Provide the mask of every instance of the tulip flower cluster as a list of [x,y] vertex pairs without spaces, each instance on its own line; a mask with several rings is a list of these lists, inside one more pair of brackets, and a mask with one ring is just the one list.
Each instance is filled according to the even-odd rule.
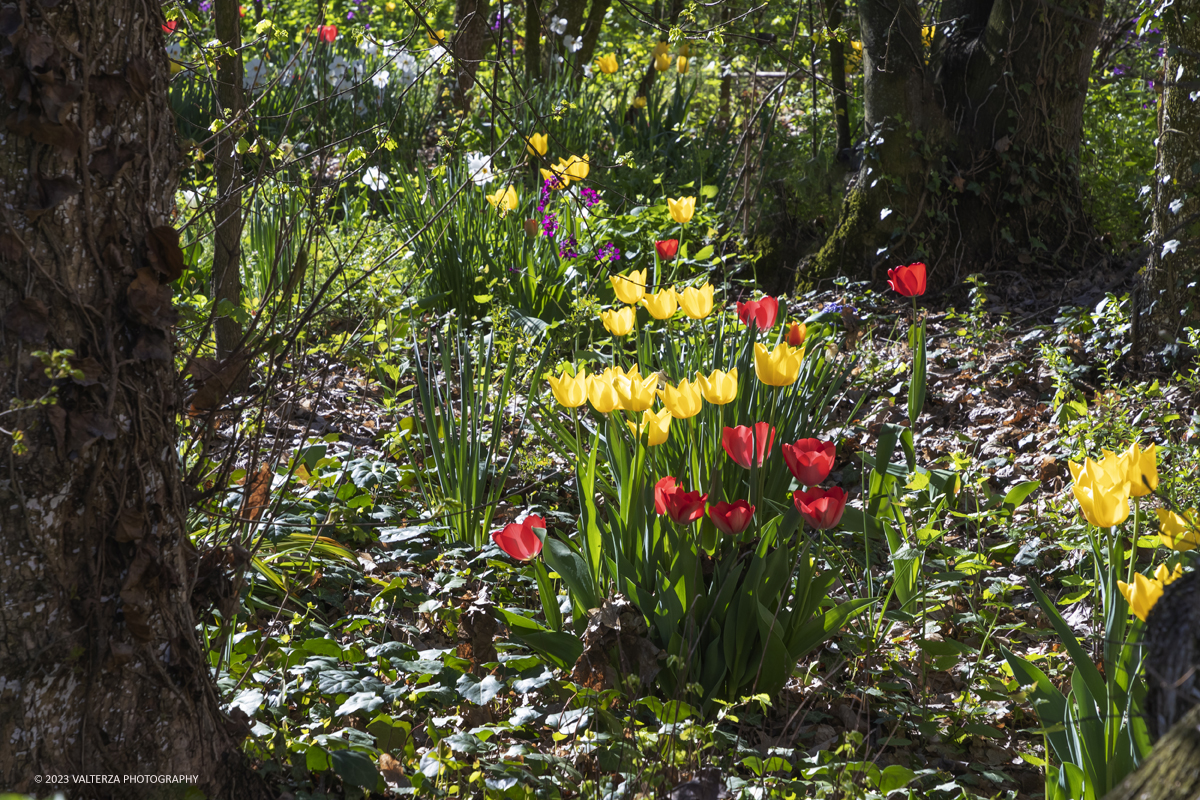
[[[682,308],[685,314],[692,319],[703,319],[710,315],[713,309],[713,288],[710,282],[699,288],[688,287],[681,290],[677,288],[665,288],[653,293],[647,293],[647,269],[631,271],[628,275],[610,275],[610,282],[619,301],[629,306],[644,305],[654,319],[663,320],[671,318],[678,308]],[[600,316],[607,330],[615,336],[626,336],[633,328],[635,317],[632,308],[624,308],[615,311],[601,312]]]
[[1119,455],[1106,450],[1102,462],[1086,459],[1083,465],[1068,462],[1074,480],[1072,491],[1087,521],[1098,527],[1111,527],[1122,523],[1130,516],[1129,498],[1151,494],[1158,486],[1155,445],[1151,444],[1144,452],[1135,442],[1126,452]]
[[654,493],[656,514],[668,516],[676,525],[687,525],[707,515],[720,532],[735,536],[747,530],[756,508],[744,500],[737,500],[732,503],[722,501],[705,508],[707,496],[696,491],[685,492],[674,477],[666,476],[656,483]]
[[560,159],[548,169],[539,169],[543,179],[547,181],[555,181],[552,185],[557,189],[566,189],[572,181],[580,182],[587,178],[590,172],[590,165],[589,158],[586,154],[581,157],[573,155],[566,159]]
[[1134,575],[1135,583],[1131,585],[1123,581],[1118,581],[1118,587],[1128,603],[1132,612],[1141,620],[1145,621],[1149,612],[1163,594],[1164,587],[1182,576],[1182,565],[1177,565],[1174,571],[1169,570],[1165,564],[1160,564],[1155,573],[1155,578],[1149,578],[1139,573]]

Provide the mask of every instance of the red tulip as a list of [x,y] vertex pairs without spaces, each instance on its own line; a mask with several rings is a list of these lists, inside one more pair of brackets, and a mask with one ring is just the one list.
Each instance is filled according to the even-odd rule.
[[243,17],[246,16],[247,11],[244,5],[239,5],[239,16]]
[[798,347],[804,343],[806,336],[806,326],[802,323],[792,323],[787,336],[787,342],[790,347]]
[[753,427],[739,426],[735,428],[725,427],[722,433],[722,446],[731,459],[744,468],[750,468],[752,463],[756,466],[761,466],[771,451],[775,435],[775,429],[766,422],[758,422]]
[[721,502],[709,507],[708,514],[716,528],[727,535],[736,535],[742,533],[748,526],[752,519],[755,509],[744,500],[739,499],[732,503]]
[[338,30],[336,26],[326,26],[322,25],[317,27],[319,41],[327,43],[332,43],[337,39]]
[[778,312],[778,302],[776,298],[765,296],[756,301],[738,302],[737,307],[739,320],[748,326],[753,323],[761,330],[768,330],[774,326]]
[[666,514],[678,525],[688,524],[702,517],[707,496],[695,491],[685,493],[674,477],[666,476],[656,483],[654,492],[656,512],[660,515]]
[[177,20],[168,20],[161,26],[163,31],[163,32],[169,35],[175,32],[178,24]]
[[803,486],[816,486],[828,477],[834,462],[836,448],[834,442],[825,442],[815,438],[800,439],[794,444],[786,444],[782,446],[783,458],[788,468]]
[[658,255],[661,260],[671,260],[676,256],[679,246],[679,240],[675,239],[656,241],[655,246]]
[[494,542],[507,554],[521,561],[525,561],[536,557],[542,550],[542,542],[535,532],[535,529],[546,529],[546,522],[541,516],[529,515],[520,523],[510,523],[501,530],[491,533]]
[[831,529],[837,526],[841,519],[846,505],[847,493],[840,487],[825,489],[814,487],[804,491],[797,490],[794,494],[795,507],[812,527],[823,530]]
[[926,290],[926,264],[919,262],[904,266],[900,266],[889,269],[888,274],[888,282],[891,288],[901,295],[908,297],[923,295]]

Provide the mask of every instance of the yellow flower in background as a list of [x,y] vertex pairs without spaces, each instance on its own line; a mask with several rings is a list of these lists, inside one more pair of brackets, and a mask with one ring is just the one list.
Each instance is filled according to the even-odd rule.
[[551,375],[547,378],[556,400],[562,405],[569,408],[577,408],[587,401],[587,377],[585,372],[581,371],[573,376],[565,374],[557,378]]
[[759,381],[772,386],[789,386],[796,382],[805,353],[803,347],[793,348],[782,342],[772,351],[768,351],[767,347],[759,342],[755,344],[755,370]]
[[1087,458],[1082,466],[1073,462],[1068,462],[1074,480],[1072,491],[1085,517],[1090,523],[1099,527],[1110,527],[1123,523],[1129,516],[1129,487],[1125,458],[1107,451],[1104,459],[1099,462]]
[[1196,509],[1190,509],[1181,515],[1167,509],[1157,509],[1156,513],[1160,524],[1159,536],[1164,545],[1173,550],[1180,552],[1194,549],[1200,545],[1200,533],[1193,522],[1196,518]]
[[678,387],[674,387],[669,384],[660,392],[664,405],[673,417],[677,419],[685,419],[695,416],[702,408],[702,394],[698,381],[690,383],[685,379],[680,381]]
[[923,26],[922,31],[922,40],[926,50],[932,47],[935,30],[935,26]]
[[390,14],[396,10],[396,2],[386,2],[385,4],[385,8]]
[[678,50],[678,55],[682,57],[686,58],[690,57],[690,42],[685,42],[681,44]]
[[707,317],[713,311],[713,286],[709,282],[700,288],[688,287],[676,293],[678,303],[688,317],[699,320]]
[[667,409],[663,409],[656,413],[648,410],[644,411],[641,423],[637,425],[630,421],[626,423],[633,434],[639,438],[648,430],[647,446],[655,446],[661,444],[667,440],[669,433],[669,427],[672,417]]
[[667,320],[675,313],[678,304],[675,292],[668,287],[653,294],[646,294],[641,301],[649,311],[652,317],[658,320]]
[[590,171],[590,163],[586,153],[582,158],[572,155],[567,161],[563,162],[561,171],[567,177],[572,180],[579,182],[587,178]]
[[654,66],[657,71],[665,71],[669,69],[671,65],[671,59],[668,53],[664,52],[656,55],[654,61]]
[[1177,564],[1173,571],[1168,569],[1166,563],[1159,565],[1155,572],[1155,579],[1161,583],[1164,587],[1175,581],[1183,576],[1183,571],[1182,564]]
[[1158,481],[1156,461],[1156,445],[1152,443],[1146,450],[1141,450],[1139,446],[1135,441],[1123,455],[1128,469],[1127,477],[1130,484],[1130,496],[1137,497],[1152,494],[1158,485]]
[[513,211],[517,208],[519,201],[515,186],[509,185],[505,191],[485,195],[488,202],[494,207],[499,207],[503,212]]
[[1132,586],[1123,581],[1119,581],[1119,589],[1127,601],[1131,610],[1140,620],[1145,621],[1149,612],[1162,595],[1163,591],[1163,584],[1157,580],[1150,579],[1139,573],[1135,573],[1135,582]]
[[632,330],[636,318],[634,309],[629,307],[600,312],[600,317],[606,329],[615,336],[625,336]]
[[544,134],[532,133],[527,141],[527,149],[530,155],[539,156],[544,156],[548,148],[548,134]]
[[587,389],[588,400],[596,411],[603,413],[609,413],[619,407],[619,398],[616,392],[611,375],[596,375],[588,376]]
[[638,271],[632,271],[626,276],[619,275],[610,277],[610,281],[617,297],[620,301],[628,305],[637,305],[645,295],[646,279],[646,269]]
[[[635,371],[625,377],[614,377],[613,384],[619,398],[619,407],[626,411],[637,412],[645,411],[651,407],[655,399],[658,380],[657,374],[652,374],[644,378],[640,377]],[[631,313],[633,309],[623,309]]]
[[680,55],[677,60],[677,70],[679,74],[687,74],[689,70],[689,61],[686,56]]
[[611,53],[601,56],[597,60],[597,64],[601,72],[605,74],[613,74],[617,72],[618,68],[618,63],[614,54]]
[[569,178],[562,174],[559,168],[555,167],[551,169],[540,168],[539,170],[544,181],[548,181],[553,179],[558,182],[550,186],[554,189],[565,189],[569,184]]
[[647,106],[647,98],[644,96],[636,96],[633,102],[633,107],[640,109],[645,109]]
[[669,51],[669,44],[665,41],[659,41],[655,46],[651,54],[656,58],[661,55],[667,54]]
[[427,39],[430,46],[445,45],[446,33],[444,29],[431,33],[427,32]]
[[698,373],[696,382],[699,386],[706,401],[715,405],[724,405],[735,399],[737,395],[738,383],[738,371],[736,367],[727,373],[720,370],[715,370],[707,377]]
[[694,215],[696,198],[692,196],[690,197],[681,197],[677,199],[668,198],[667,203],[670,216],[678,223],[685,224],[691,220]]

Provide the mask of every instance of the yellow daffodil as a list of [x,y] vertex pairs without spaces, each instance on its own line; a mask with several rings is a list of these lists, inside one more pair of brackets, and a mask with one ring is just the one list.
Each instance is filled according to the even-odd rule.
[[797,381],[805,352],[803,347],[793,348],[782,342],[772,351],[768,351],[767,347],[759,342],[755,344],[755,370],[759,381],[772,386],[789,386]]
[[446,37],[446,32],[444,29],[431,33],[427,32],[427,38],[429,46],[431,47],[439,45],[444,45]]
[[637,305],[645,295],[646,279],[646,269],[638,271],[632,271],[626,276],[610,276],[610,281],[618,299],[628,305]]
[[685,419],[695,416],[702,408],[701,388],[698,381],[690,383],[685,379],[680,381],[678,388],[667,384],[660,394],[666,408],[675,419]]
[[1111,527],[1122,523],[1129,517],[1129,485],[1124,457],[1108,452],[1100,463],[1088,458],[1082,466],[1073,462],[1068,462],[1074,480],[1072,491],[1085,517],[1090,523],[1099,527]]
[[615,336],[625,336],[632,330],[636,317],[634,309],[629,307],[600,312],[600,317],[606,329]]
[[699,320],[707,317],[713,311],[713,288],[710,282],[699,288],[689,287],[676,292],[678,303],[688,317]]
[[689,70],[689,61],[686,56],[680,55],[677,60],[677,70],[679,74],[687,74]]
[[648,410],[644,411],[641,423],[636,425],[632,422],[626,421],[632,433],[640,439],[643,433],[648,431],[647,446],[655,446],[661,444],[667,440],[669,433],[669,427],[672,417],[667,409],[663,409],[656,413]]
[[530,155],[537,156],[544,156],[548,148],[548,134],[541,134],[535,133],[530,135],[527,141],[527,149]]
[[724,405],[734,400],[737,396],[738,382],[738,371],[735,367],[727,373],[715,369],[708,377],[698,373],[696,382],[699,386],[706,401],[715,405]]
[[618,68],[618,63],[614,54],[611,53],[601,56],[597,60],[597,64],[601,72],[605,74],[613,74],[617,72]]
[[1183,576],[1182,564],[1177,564],[1173,571],[1168,569],[1166,563],[1159,565],[1155,572],[1155,579],[1165,587]]
[[644,96],[636,96],[633,102],[633,107],[640,109],[645,109],[647,106],[647,98]]
[[669,69],[671,65],[671,58],[666,52],[655,55],[654,63],[655,69],[659,71],[665,71]]
[[696,197],[681,197],[677,199],[668,198],[667,203],[670,216],[678,223],[685,224],[691,220],[694,216]]
[[513,185],[509,185],[505,191],[485,195],[486,199],[493,207],[497,207],[506,212],[515,210],[519,202],[516,190]]
[[[659,377],[655,373],[643,378],[633,372],[629,375],[614,378],[613,384],[619,398],[619,407],[626,411],[641,412],[650,408],[654,401]],[[633,309],[625,309],[631,313]]]
[[665,320],[674,315],[678,305],[674,289],[666,288],[652,294],[646,294],[641,301],[649,311],[652,317],[658,320]]
[[587,391],[588,399],[595,410],[601,413],[609,413],[619,407],[619,398],[616,392],[611,375],[588,376]]
[[1200,545],[1200,533],[1193,521],[1196,519],[1196,509],[1189,509],[1183,516],[1167,509],[1156,509],[1160,525],[1159,536],[1164,545],[1173,550],[1181,552],[1194,549]]
[[590,170],[590,163],[586,154],[581,158],[577,157],[573,155],[564,163],[561,171],[569,179],[579,182],[587,178]]
[[1132,586],[1123,581],[1119,581],[1119,589],[1127,601],[1131,610],[1140,620],[1145,621],[1149,612],[1161,596],[1163,592],[1163,585],[1160,581],[1148,578],[1140,573],[1135,573],[1135,582]]
[[557,378],[551,375],[547,378],[556,400],[562,405],[569,408],[575,408],[580,406],[588,400],[587,385],[587,375],[581,371],[573,376],[565,374]]
[[1128,478],[1130,485],[1130,496],[1137,497],[1152,494],[1157,487],[1158,483],[1156,460],[1156,445],[1152,443],[1143,451],[1135,441],[1124,454],[1128,471]]
[[564,175],[557,167],[550,169],[539,168],[539,171],[544,181],[554,179],[558,182],[550,186],[554,189],[565,189],[569,184],[569,178]]

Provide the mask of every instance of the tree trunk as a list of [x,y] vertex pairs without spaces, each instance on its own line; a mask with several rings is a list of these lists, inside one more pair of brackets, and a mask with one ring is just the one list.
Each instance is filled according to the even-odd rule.
[[[216,207],[214,254],[212,272],[212,292],[217,312],[215,318],[215,334],[218,360],[225,361],[236,351],[242,341],[242,328],[232,311],[241,309],[240,252],[242,230],[241,179],[236,145],[244,122],[240,117],[243,106],[242,65],[239,10],[238,0],[216,0],[215,9],[216,32],[224,47],[233,51],[217,56],[217,96],[219,111],[231,123],[218,134],[215,161],[218,200]],[[245,379],[240,375],[234,390],[239,393],[245,389]]]
[[999,264],[1067,263],[1086,254],[1093,238],[1084,215],[1076,164],[1090,64],[1102,10],[1100,0],[1073,0],[1050,6],[1035,0],[960,0],[943,4],[943,20],[928,60],[916,0],[864,0],[859,5],[865,65],[865,121],[868,137],[866,159],[843,206],[837,229],[801,276],[808,284],[837,273],[877,279],[884,264],[921,260],[929,264],[931,288],[951,283],[963,262],[980,271]]
[[1198,315],[1196,283],[1200,278],[1200,168],[1200,103],[1191,97],[1200,90],[1200,0],[1179,0],[1161,14],[1166,37],[1162,98],[1160,108],[1156,176],[1154,187],[1153,225],[1148,262],[1138,277],[1134,321],[1134,353],[1155,353],[1176,343],[1184,326],[1196,324]]
[[[0,409],[44,396],[52,387],[33,351],[74,351],[74,376],[53,382],[58,402],[5,415],[3,425],[25,430],[25,452],[0,455],[0,787],[44,796],[59,787],[73,797],[181,797],[188,785],[128,782],[128,775],[195,775],[194,784],[210,797],[267,797],[238,751],[236,727],[221,713],[190,603],[196,564],[184,527],[186,508],[176,451],[177,393],[169,334],[174,317],[169,284],[183,269],[177,234],[171,227],[179,150],[166,92],[169,73],[158,5],[131,0],[78,0],[72,3],[12,4],[0,8],[0,74],[4,74],[6,133],[0,140],[0,196],[7,210],[0,220]],[[117,775],[118,784],[92,783],[84,791],[34,781],[47,775]]]
[[[833,101],[835,121],[837,157],[841,160],[849,159],[852,146],[850,110],[847,96],[844,45],[837,37],[831,36],[829,43],[830,82],[833,93]],[[844,15],[844,0],[831,0],[826,17],[827,28],[829,33],[840,29]]]
[[592,62],[603,26],[606,14],[611,6],[611,0],[592,0],[582,34],[582,47],[578,54],[578,63],[581,67]]
[[525,7],[525,41],[524,48],[526,76],[531,83],[539,79],[541,74],[541,54],[540,50],[541,22],[537,0],[526,0]]
[[469,108],[469,94],[475,83],[475,75],[492,42],[488,19],[491,0],[456,0],[456,30],[451,48],[454,60],[452,72],[451,94],[453,105],[465,111]]

